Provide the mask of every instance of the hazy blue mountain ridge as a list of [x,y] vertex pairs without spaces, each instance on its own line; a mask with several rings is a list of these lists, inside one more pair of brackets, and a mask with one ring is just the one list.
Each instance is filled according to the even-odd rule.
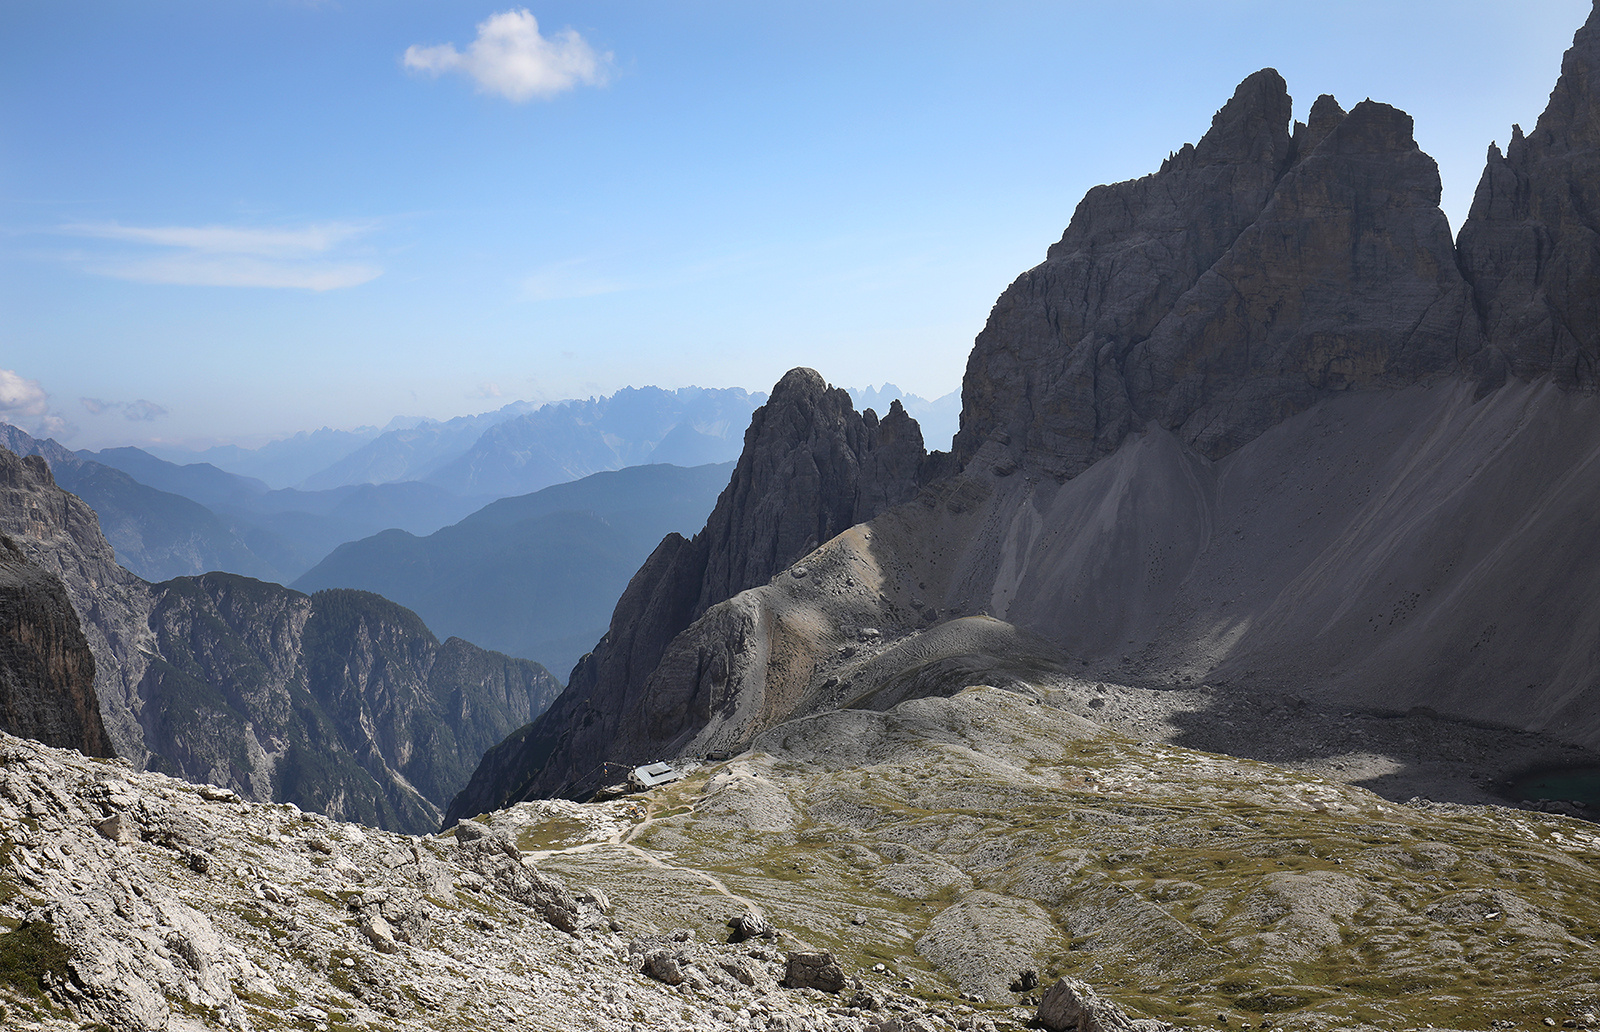
[[426,481],[457,492],[499,496],[520,495],[602,471],[653,462],[718,462],[735,460],[742,446],[742,436],[751,414],[766,398],[739,388],[720,389],[689,387],[673,390],[627,387],[610,396],[554,403],[489,428],[466,452],[429,475]]
[[375,592],[415,610],[438,635],[457,635],[498,651],[531,658],[564,675],[604,632],[610,613],[633,573],[665,534],[690,530],[703,522],[729,478],[731,463],[688,468],[657,463],[604,472],[527,495],[498,500],[453,525],[422,538],[396,529],[342,545],[293,585],[304,592],[343,586]]

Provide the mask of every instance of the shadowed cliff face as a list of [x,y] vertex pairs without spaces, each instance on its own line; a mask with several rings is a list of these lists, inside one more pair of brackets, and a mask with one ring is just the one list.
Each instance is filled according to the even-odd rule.
[[143,617],[153,602],[149,585],[117,564],[112,547],[102,535],[96,513],[81,500],[57,487],[45,457],[21,457],[0,447],[0,532],[11,537],[28,561],[59,577],[78,615],[82,631],[94,656],[94,685],[106,731],[116,754],[141,767],[149,757],[139,716],[142,709],[138,688],[155,641]]
[[72,748],[91,756],[114,756],[103,726],[94,689],[94,660],[60,578],[28,562],[9,537],[0,536],[0,729],[60,748]]
[[1500,368],[1524,379],[1550,374],[1559,385],[1589,390],[1600,388],[1600,11],[1597,7],[1565,56],[1560,79],[1533,133],[1526,136],[1515,126],[1506,152],[1491,144],[1487,164],[1459,239],[1461,268],[1473,286],[1473,299]]
[[[709,610],[744,590],[760,585],[829,538],[915,495],[926,456],[919,427],[896,400],[881,421],[871,410],[857,414],[846,391],[831,387],[812,369],[795,369],[784,376],[752,419],[742,455],[705,528],[691,540],[670,534],[635,575],[616,607],[608,634],[574,669],[568,688],[549,713],[487,754],[470,784],[450,807],[449,818],[489,811],[514,797],[596,787],[602,762],[643,762],[704,725],[729,684],[728,656],[740,653],[752,630],[739,620],[712,620]],[[715,642],[692,635],[680,644],[676,640],[701,618],[713,621]]]

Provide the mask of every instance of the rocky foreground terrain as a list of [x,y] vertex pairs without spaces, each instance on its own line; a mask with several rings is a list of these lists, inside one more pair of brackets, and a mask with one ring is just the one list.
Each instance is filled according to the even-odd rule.
[[7,1028],[203,1029],[826,1029],[897,1032],[1042,1026],[1049,1028],[1478,1029],[1600,1026],[1600,830],[1580,820],[1495,807],[1390,802],[1333,776],[1144,741],[1078,714],[1139,704],[1114,686],[1079,683],[1056,689],[969,688],[949,698],[908,700],[884,712],[839,711],[788,722],[760,737],[754,750],[647,793],[589,805],[555,799],[521,804],[431,836],[409,837],[343,823],[9,737],[0,740],[0,988]]

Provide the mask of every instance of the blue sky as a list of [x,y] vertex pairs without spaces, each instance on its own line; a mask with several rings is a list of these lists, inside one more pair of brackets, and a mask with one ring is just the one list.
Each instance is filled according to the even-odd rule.
[[1369,95],[1412,113],[1421,145],[1440,162],[1452,225],[1463,218],[1490,140],[1506,141],[1512,121],[1532,129],[1590,0],[1349,2],[887,3],[452,2],[253,0],[119,3],[55,0],[0,5],[0,304],[0,416],[78,447],[163,441],[255,443],[304,428],[382,423],[398,413],[439,417],[646,384],[768,387],[790,366],[808,364],[842,386],[891,382],[930,398],[957,388],[971,341],[1003,286],[1043,257],[1088,187],[1152,172],[1170,151],[1199,137],[1240,78],[1265,65],[1285,74],[1300,118],[1321,91],[1349,106]]

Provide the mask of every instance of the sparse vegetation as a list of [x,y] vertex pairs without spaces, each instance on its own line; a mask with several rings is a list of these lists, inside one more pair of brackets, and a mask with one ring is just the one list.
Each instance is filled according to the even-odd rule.
[[0,935],[0,982],[12,990],[41,1004],[50,1004],[46,992],[49,983],[66,979],[70,954],[56,938],[53,926],[45,921],[34,921]]

